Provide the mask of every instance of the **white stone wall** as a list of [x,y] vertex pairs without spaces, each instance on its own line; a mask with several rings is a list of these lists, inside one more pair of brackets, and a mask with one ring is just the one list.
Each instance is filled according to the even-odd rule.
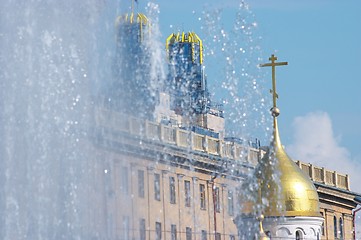
[[270,234],[271,238],[280,239],[296,239],[296,234],[298,230],[300,238],[301,239],[314,240],[321,239],[321,226],[323,222],[323,218],[319,217],[266,217],[263,222],[264,230],[265,232]]

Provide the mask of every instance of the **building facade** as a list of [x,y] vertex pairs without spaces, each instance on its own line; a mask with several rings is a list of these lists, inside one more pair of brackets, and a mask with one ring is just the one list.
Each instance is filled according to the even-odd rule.
[[[98,150],[97,159],[109,159],[106,164],[100,162],[99,178],[108,183],[109,187],[106,191],[106,201],[110,214],[104,222],[108,224],[109,233],[112,239],[213,239],[238,239],[238,231],[234,221],[243,207],[240,198],[240,187],[243,181],[256,166],[259,158],[266,154],[261,149],[215,138],[178,128],[127,116],[122,113],[98,107],[95,112],[95,129],[101,133],[93,144]],[[350,176],[298,161],[297,165],[308,175],[316,187],[320,203],[320,214],[324,217],[320,239],[353,239],[353,227],[352,210],[356,207],[355,196],[360,196],[349,189]]]
[[[115,82],[122,91],[112,97],[120,99],[118,107],[108,104],[98,104],[94,110],[93,136],[90,143],[96,151],[97,169],[96,177],[104,188],[95,189],[94,201],[99,202],[98,206],[102,206],[92,218],[98,219],[98,224],[93,228],[107,229],[108,239],[170,240],[227,240],[240,239],[244,232],[254,231],[254,228],[239,228],[236,219],[242,214],[246,204],[242,199],[242,184],[254,171],[266,152],[262,150],[257,142],[243,141],[239,138],[225,138],[223,112],[218,108],[213,108],[210,100],[202,67],[202,42],[196,34],[192,33],[171,34],[167,41],[169,68],[168,82],[165,89],[160,89],[154,94],[149,92],[145,62],[146,54],[141,46],[144,30],[148,23],[144,15],[139,14],[119,19],[118,58],[115,62]],[[349,176],[333,172],[308,164],[297,162],[301,170],[309,175],[317,192],[320,205],[318,216],[323,221],[317,236],[322,239],[352,239],[353,227],[352,211],[357,205],[353,198],[359,195],[349,190]],[[297,222],[291,239],[303,239],[301,235],[297,235]],[[152,101],[155,94],[159,101]]]

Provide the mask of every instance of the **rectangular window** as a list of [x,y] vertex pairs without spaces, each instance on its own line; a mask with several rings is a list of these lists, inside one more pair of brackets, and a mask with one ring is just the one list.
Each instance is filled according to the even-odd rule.
[[145,240],[146,238],[146,232],[145,219],[140,219],[139,226],[140,224],[139,228],[140,240]]
[[234,206],[233,193],[230,189],[228,192],[228,214],[231,216],[233,216],[234,212]]
[[[324,221],[321,226],[321,232],[322,236],[325,236]],[[320,212],[322,216],[322,218],[326,219],[324,217],[324,213],[322,212]]]
[[186,227],[186,240],[192,240],[192,229],[190,227]]
[[170,195],[170,203],[175,204],[176,202],[176,197],[175,182],[175,178],[173,177],[169,177],[169,181]]
[[144,171],[142,170],[138,170],[138,196],[142,198],[144,198]]
[[214,194],[215,208],[217,212],[220,212],[220,194],[219,187],[215,187],[214,190]]
[[185,199],[185,205],[186,207],[190,207],[191,205],[191,194],[190,181],[186,180],[184,182]]
[[336,216],[332,217],[334,218],[334,238],[336,239],[338,236],[337,225],[337,221]]
[[155,228],[156,232],[156,240],[161,240],[162,235],[161,230],[161,223],[160,222],[156,222],[156,230]]
[[122,167],[121,172],[121,183],[120,188],[121,186],[121,192],[125,194],[128,194],[129,190],[128,169],[127,167]]
[[156,173],[154,175],[154,196],[155,200],[161,201],[160,200],[160,175]]
[[123,239],[125,240],[129,240],[129,232],[130,228],[129,223],[129,218],[128,216],[124,216],[123,219]]
[[229,238],[229,240],[235,240],[235,236],[234,235],[230,235]]
[[202,230],[201,233],[201,240],[207,240],[207,231],[206,230]]
[[171,240],[177,240],[177,232],[176,225],[172,224],[171,227]]
[[204,210],[206,209],[206,198],[205,185],[203,184],[198,185],[200,186],[200,208]]
[[215,240],[221,240],[221,234],[217,232],[215,236]]
[[237,191],[237,200],[236,204],[238,204],[236,206],[238,210],[241,209],[242,209],[242,204],[243,202],[241,193]]

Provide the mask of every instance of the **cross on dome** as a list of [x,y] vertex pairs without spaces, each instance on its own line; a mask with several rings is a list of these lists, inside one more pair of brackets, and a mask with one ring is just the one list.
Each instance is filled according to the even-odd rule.
[[278,59],[273,53],[269,59],[271,62],[272,63],[261,64],[260,67],[267,67],[271,66],[272,68],[272,89],[269,91],[272,93],[273,99],[273,103],[272,114],[275,118],[276,117],[279,115],[279,110],[277,107],[277,101],[278,95],[276,89],[276,82],[275,71],[275,67],[278,66],[288,65],[288,62],[276,62]]

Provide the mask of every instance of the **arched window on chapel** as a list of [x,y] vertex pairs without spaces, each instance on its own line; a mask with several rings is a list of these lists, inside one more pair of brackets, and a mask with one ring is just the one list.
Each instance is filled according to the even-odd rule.
[[299,230],[297,230],[296,233],[296,238],[294,239],[298,240],[302,240],[303,238],[302,232]]

